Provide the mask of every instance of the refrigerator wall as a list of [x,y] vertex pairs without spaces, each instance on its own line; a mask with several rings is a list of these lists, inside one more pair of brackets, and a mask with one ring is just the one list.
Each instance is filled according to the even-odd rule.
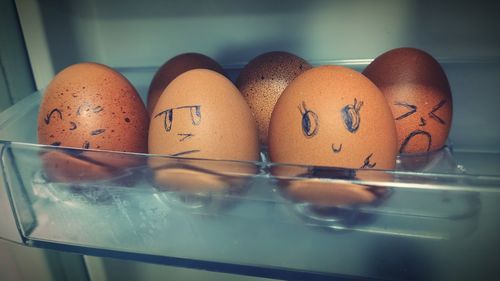
[[[96,61],[125,72],[144,73],[150,75],[169,58],[184,52],[199,52],[212,57],[228,69],[239,69],[255,56],[267,51],[282,50],[294,53],[317,65],[331,63],[351,66],[360,70],[376,56],[394,47],[411,46],[426,50],[438,59],[444,66],[452,84],[455,114],[450,138],[456,151],[475,151],[489,153],[500,151],[500,123],[495,121],[500,101],[500,4],[493,1],[472,2],[468,1],[303,1],[251,0],[171,1],[151,0],[143,1],[125,0],[120,2],[109,0],[17,0],[3,1],[0,16],[4,30],[1,34],[1,57],[0,102],[4,109],[37,90],[43,90],[56,73],[71,64],[83,61]],[[0,268],[0,280],[28,280],[35,276],[42,279],[92,280],[162,280],[167,276],[177,280],[203,279],[208,280],[255,280],[259,278],[178,268],[123,260],[87,256],[27,248],[7,242],[0,242],[0,251],[3,262]],[[408,273],[412,268],[381,268],[373,270],[388,278],[409,277],[427,277],[425,272]],[[471,251],[471,260],[487,247],[480,241],[495,239],[486,235],[470,239],[479,246]],[[494,219],[495,213],[485,213],[477,223],[483,226]],[[481,159],[467,159],[471,164],[467,167],[481,167]],[[420,250],[418,243],[407,250],[417,255]],[[138,88],[144,98],[148,87],[144,83]],[[384,261],[397,267],[399,262],[386,257]],[[428,266],[419,264],[416,268],[434,268],[430,260]],[[494,234],[498,225],[490,225],[488,229]],[[485,167],[495,173],[500,166]],[[485,198],[487,204],[493,205],[499,203]],[[362,261],[367,261],[368,257],[356,257]],[[375,248],[383,254],[386,249]],[[490,261],[483,261],[491,268]],[[468,272],[465,268],[456,272]],[[369,259],[377,259],[375,254]],[[441,257],[432,257],[439,261]]]

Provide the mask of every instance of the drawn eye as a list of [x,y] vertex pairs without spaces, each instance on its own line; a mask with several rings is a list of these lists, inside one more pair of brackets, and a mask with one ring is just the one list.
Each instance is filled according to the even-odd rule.
[[341,110],[342,116],[343,121],[346,128],[349,132],[354,133],[358,130],[360,123],[361,120],[359,112],[363,104],[363,102],[362,101],[358,103],[356,97],[353,104],[349,104],[347,105]]
[[409,111],[403,114],[396,118],[394,119],[396,120],[400,120],[405,118],[413,114],[417,111],[417,106],[401,102],[396,102],[395,105],[404,107],[408,109]]
[[439,110],[440,108],[446,104],[446,100],[442,100],[435,106],[434,106],[429,114],[429,118],[430,117],[440,123],[444,125],[445,124],[446,124],[444,120],[435,114],[435,112]]
[[171,130],[173,118],[173,109],[168,109],[166,110],[161,112],[155,115],[153,118],[162,117],[160,116],[164,115],[164,128],[166,132],[169,132]]
[[190,108],[190,112],[193,126],[194,125],[199,125],[201,121],[201,106],[197,105],[198,106],[193,106]]
[[164,127],[167,132],[171,130],[172,125],[173,121],[173,111],[171,108],[169,111],[168,109],[165,115],[164,122]]
[[310,138],[316,135],[318,130],[319,124],[319,122],[318,117],[316,113],[312,111],[307,109],[305,104],[303,101],[302,106],[303,107],[299,106],[299,110],[301,114],[302,118],[302,131],[304,135],[308,138]]

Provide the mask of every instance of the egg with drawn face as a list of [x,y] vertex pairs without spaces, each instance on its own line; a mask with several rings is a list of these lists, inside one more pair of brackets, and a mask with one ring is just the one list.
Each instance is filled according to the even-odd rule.
[[[260,156],[258,137],[256,123],[250,110],[244,99],[238,90],[230,80],[215,71],[204,69],[194,69],[181,74],[170,83],[161,95],[153,111],[149,129],[148,149],[149,153],[187,158],[246,161],[257,161]],[[153,157],[149,160],[150,167],[155,171],[154,175],[157,185],[170,189],[197,190],[217,189],[223,186],[229,186],[229,176],[225,175],[247,171],[253,173],[253,166],[250,170],[240,165],[229,165],[225,162],[209,161],[173,161],[169,158]]]
[[[109,67],[98,63],[85,62],[72,65],[59,72],[48,85],[40,105],[38,117],[38,143],[47,145],[85,149],[143,153],[147,151],[147,131],[149,120],[146,109],[140,97],[134,87],[123,75]],[[124,154],[112,153],[99,153],[87,151],[69,150],[54,150],[42,155],[46,176],[52,180],[59,181],[80,181],[104,179],[120,174],[125,168],[140,164],[138,159]]]
[[378,86],[384,94],[391,108],[396,125],[398,136],[398,147],[399,153],[422,153],[439,150],[444,147],[451,127],[452,115],[452,99],[450,86],[444,71],[438,62],[428,53],[414,48],[397,48],[378,56],[362,73]]
[[278,100],[272,114],[269,132],[269,151],[270,157],[273,162],[352,168],[394,169],[397,150],[396,130],[390,109],[382,93],[371,81],[356,71],[341,66],[320,66],[307,71],[300,75],[286,88]]

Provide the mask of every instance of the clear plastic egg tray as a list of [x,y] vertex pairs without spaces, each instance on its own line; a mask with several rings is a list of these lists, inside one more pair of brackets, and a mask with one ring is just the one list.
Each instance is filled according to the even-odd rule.
[[[307,172],[298,175],[284,173],[274,174],[273,169],[292,170],[300,166],[270,163],[263,148],[261,162],[241,162],[185,159],[176,157],[97,151],[87,152],[113,157],[118,154],[143,164],[119,172],[112,178],[96,181],[77,181],[54,182],[45,177],[41,155],[52,150],[77,156],[82,151],[36,144],[36,120],[42,93],[37,92],[0,114],[0,147],[2,184],[0,188],[1,221],[0,237],[39,247],[71,251],[86,254],[126,258],[144,261],[250,275],[289,279],[314,279],[370,277],[384,279],[452,279],[456,276],[474,278],[499,276],[500,224],[500,153],[455,151],[452,142],[440,151],[416,156],[399,156],[396,170],[356,170],[320,167],[299,167]],[[154,171],[147,164],[151,158],[157,158],[172,166],[186,167],[187,162],[202,165],[218,164],[217,180],[226,185],[218,190],[189,192],[167,186],[159,186],[152,180]],[[327,207],[291,198],[284,191],[283,186],[296,181],[321,183],[333,189],[339,186],[349,184],[380,190],[375,201],[364,204],[342,204]],[[154,69],[122,69],[144,97]]]

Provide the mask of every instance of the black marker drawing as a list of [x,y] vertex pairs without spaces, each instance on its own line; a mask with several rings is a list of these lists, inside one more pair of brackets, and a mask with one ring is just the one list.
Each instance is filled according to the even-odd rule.
[[77,111],[77,115],[80,116],[82,112],[83,111],[87,111],[92,110],[93,113],[98,113],[103,111],[105,109],[101,106],[98,106],[92,107],[91,103],[85,102],[83,104],[78,107]]
[[182,142],[194,136],[194,134],[188,133],[180,133],[176,135],[183,137],[178,141]]
[[61,142],[60,141],[56,141],[56,142],[51,143],[51,145],[56,146],[60,146],[61,144]]
[[346,128],[349,132],[354,133],[358,130],[360,123],[361,120],[359,111],[363,105],[362,101],[358,103],[356,97],[354,100],[354,104],[350,104],[345,106],[341,111],[344,124]]
[[316,113],[308,109],[307,108],[305,102],[302,102],[302,105],[298,107],[301,114],[302,120],[302,131],[304,135],[306,138],[310,138],[314,136],[318,133],[319,125],[319,121],[318,117]]
[[406,147],[410,141],[410,140],[416,136],[423,136],[427,137],[427,140],[428,142],[426,151],[429,151],[432,143],[432,138],[430,134],[428,132],[420,130],[415,130],[406,137],[401,146],[399,152],[402,153],[405,151]]
[[435,106],[434,106],[429,114],[429,117],[433,118],[433,119],[442,124],[446,124],[444,120],[435,114],[435,112],[439,110],[446,102],[446,100],[442,100]]
[[82,146],[82,148],[86,149],[90,148],[90,143],[87,141],[86,140]]
[[376,166],[376,162],[371,164],[370,159],[373,155],[373,153],[370,154],[370,155],[365,158],[364,163],[361,167],[362,168],[374,168]]
[[49,124],[53,114],[56,113],[58,114],[60,119],[62,120],[63,119],[61,111],[58,109],[56,108],[54,109],[48,114],[47,115],[44,119],[45,124],[47,125]]
[[425,126],[426,124],[426,120],[425,119],[421,117],[420,119],[419,126]]
[[98,129],[91,132],[92,137],[93,136],[101,134],[105,132],[105,129]]
[[180,156],[188,154],[196,153],[202,151],[200,150],[187,150],[189,151],[177,152],[179,153],[170,154],[170,156]]
[[413,114],[417,111],[417,106],[413,105],[403,102],[396,102],[395,105],[402,106],[408,109],[409,109],[409,111],[403,114],[396,118],[394,119],[396,120],[400,120],[405,118]]
[[75,122],[70,122],[71,126],[69,129],[70,130],[74,130],[78,127],[77,126]]
[[337,148],[336,149],[333,143],[331,146],[333,152],[335,153],[339,153],[342,149],[342,144],[339,144],[341,145]]
[[191,120],[193,125],[198,126],[201,122],[201,105],[193,105],[189,106],[182,106],[174,108],[170,108],[163,111],[155,115],[153,118],[162,117],[160,116],[164,115],[164,128],[166,132],[169,132],[171,129],[173,121],[173,116],[174,110],[185,109],[190,109]]

